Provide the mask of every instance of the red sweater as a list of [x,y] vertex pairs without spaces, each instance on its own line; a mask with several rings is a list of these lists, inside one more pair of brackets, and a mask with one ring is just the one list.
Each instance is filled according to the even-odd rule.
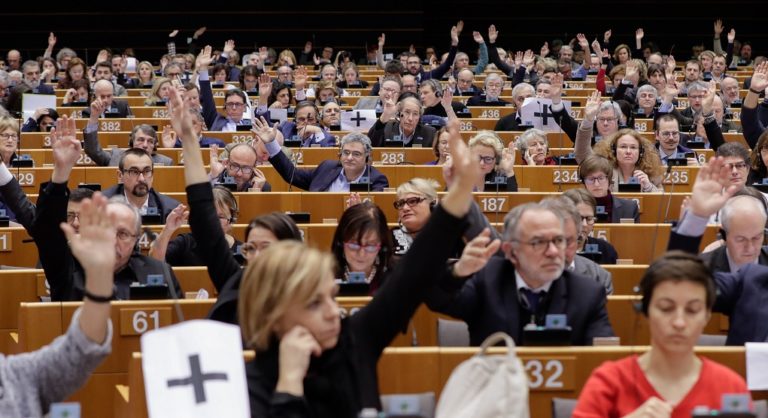
[[[576,408],[573,413],[573,418],[600,417],[622,417],[631,413],[639,407],[649,398],[653,396],[663,399],[650,384],[638,364],[636,355],[615,361],[607,361],[593,371],[580,394]],[[730,369],[701,356],[702,366],[699,378],[689,392],[673,410],[671,418],[690,418],[694,407],[703,405],[713,409],[720,409],[722,394],[741,393],[749,393],[743,378]]]

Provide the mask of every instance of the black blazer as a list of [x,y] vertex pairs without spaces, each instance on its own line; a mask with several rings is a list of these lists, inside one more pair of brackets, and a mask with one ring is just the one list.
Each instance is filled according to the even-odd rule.
[[635,220],[635,223],[639,223],[639,210],[637,202],[629,199],[620,198],[613,196],[613,201],[611,217],[611,223],[619,223],[621,218],[631,218]]
[[[739,346],[747,342],[765,342],[768,338],[768,323],[765,319],[768,314],[768,304],[766,300],[768,296],[768,266],[757,264],[750,264],[741,268],[737,273],[715,272],[714,279],[717,291],[717,295],[713,311],[723,313],[729,317],[729,329],[726,344]],[[693,237],[683,236],[672,230],[667,250],[682,250],[694,254],[698,253],[701,236]]]
[[[728,261],[725,244],[724,245],[712,251],[700,254],[700,258],[704,261],[708,268],[713,272],[730,272],[730,265]],[[763,246],[758,260],[758,264],[764,265],[768,266],[768,246]]]
[[[385,139],[393,139],[396,135],[400,135],[399,121],[390,121],[385,124],[377,119],[376,123],[369,130],[368,135],[371,140],[372,145],[377,147],[386,146]],[[410,143],[404,144],[405,147],[411,147],[415,144],[419,144],[423,147],[432,147],[436,131],[434,127],[419,123],[416,127]]]
[[[339,160],[326,160],[322,162],[314,169],[302,169],[295,167],[289,158],[282,151],[274,156],[269,158],[269,161],[284,180],[303,190],[312,191],[327,191],[338,177],[343,168]],[[389,186],[388,180],[385,175],[372,166],[365,167],[365,175],[370,176],[371,191],[382,191]]]
[[[181,202],[157,192],[153,188],[149,188],[149,199],[148,206],[157,208],[162,217],[162,223],[165,224],[166,218],[170,212],[178,206]],[[102,193],[108,198],[117,195],[121,196],[124,195],[124,184],[118,184],[103,191]]]
[[[516,285],[514,265],[507,259],[500,257],[493,257],[484,268],[468,279],[455,279],[447,269],[443,274],[439,283],[428,296],[426,302],[430,309],[464,320],[468,324],[470,333],[470,344],[476,346],[481,344],[487,337],[496,332],[503,331],[510,335],[518,345],[522,345],[521,331],[528,318],[520,318],[521,308]],[[596,281],[564,271],[561,277],[553,282],[548,294],[550,300],[546,314],[566,314],[568,324],[572,329],[572,345],[591,345],[594,337],[613,336],[613,332],[606,310],[606,294],[605,287]]]

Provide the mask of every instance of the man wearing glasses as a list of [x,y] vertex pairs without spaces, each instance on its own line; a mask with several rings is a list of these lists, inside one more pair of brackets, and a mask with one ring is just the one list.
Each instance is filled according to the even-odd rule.
[[[526,345],[523,336],[526,326],[543,326],[548,314],[565,314],[567,323],[571,328],[571,345],[591,345],[594,337],[614,336],[607,316],[605,287],[596,281],[577,276],[565,268],[567,242],[563,217],[554,210],[539,203],[527,203],[516,207],[505,217],[501,248],[505,257],[490,257],[488,249],[499,246],[497,241],[491,242],[484,233],[468,244],[459,260],[440,280],[425,300],[430,309],[464,320],[468,323],[471,345],[479,345],[491,334],[502,331],[510,335],[518,345]],[[487,262],[477,262],[485,258]]]
[[227,90],[225,94],[224,103],[225,116],[220,115],[216,108],[208,72],[208,67],[212,61],[211,54],[211,48],[207,46],[196,59],[196,70],[199,74],[200,98],[205,123],[211,131],[217,131],[232,132],[237,131],[237,125],[251,125],[250,120],[244,118],[244,114],[247,107],[247,102],[246,95],[239,89]]
[[[57,124],[57,128],[52,137],[54,164],[51,181],[44,186],[39,196],[36,217],[31,228],[31,233],[36,239],[41,261],[51,290],[51,300],[56,301],[77,301],[86,296],[84,270],[74,258],[60,224],[71,218],[73,224],[79,219],[79,213],[74,205],[68,206],[69,191],[67,185],[72,169],[81,156],[81,143],[76,138],[75,121],[65,116]],[[131,283],[146,283],[150,275],[169,276],[163,278],[163,283],[169,283],[174,287],[176,296],[183,298],[183,293],[171,269],[165,263],[143,255],[137,251],[136,245],[141,232],[141,218],[136,206],[127,202],[121,195],[111,198],[107,211],[112,216],[117,237],[115,244],[115,289],[111,295],[95,295],[99,297],[107,296],[111,299],[129,299]],[[143,153],[144,162],[127,157],[127,167],[140,172],[138,176],[126,175],[137,179],[134,184],[143,178],[145,172],[151,174],[151,161],[146,153],[140,150],[131,150]]]
[[233,144],[229,149],[227,158],[223,161],[219,161],[216,151],[211,153],[211,172],[212,184],[235,185],[235,191],[241,192],[254,191],[271,191],[271,185],[267,182],[264,174],[256,168],[258,157],[256,150],[249,144],[245,143]]
[[103,194],[107,197],[118,196],[123,196],[129,204],[138,210],[141,215],[153,214],[160,215],[162,224],[174,208],[179,205],[178,201],[155,191],[152,187],[154,176],[153,163],[150,157],[143,149],[131,148],[124,152],[118,165],[118,184],[108,189],[104,190]]
[[265,145],[269,155],[269,161],[284,180],[290,184],[303,190],[314,191],[349,192],[351,183],[366,183],[371,191],[382,191],[389,186],[387,177],[371,165],[371,141],[366,135],[359,133],[351,133],[344,136],[341,140],[339,160],[327,160],[322,162],[314,169],[300,169],[295,166],[276,141],[277,131],[274,127],[270,127],[267,121],[262,117],[255,121],[255,133]]
[[694,152],[690,149],[680,145],[681,141],[681,134],[678,119],[672,115],[666,114],[657,119],[655,125],[655,133],[657,144],[657,148],[663,166],[669,165],[669,159],[686,158],[686,154],[693,153],[694,157],[688,158],[687,165],[698,165],[698,160],[695,156]]

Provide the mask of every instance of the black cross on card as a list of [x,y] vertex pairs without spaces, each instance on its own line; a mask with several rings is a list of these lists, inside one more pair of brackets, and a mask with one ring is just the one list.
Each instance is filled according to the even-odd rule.
[[194,354],[189,356],[190,367],[191,371],[191,376],[186,378],[168,380],[167,384],[169,388],[179,386],[183,386],[192,385],[195,393],[195,400],[196,404],[204,403],[206,400],[204,385],[206,381],[215,380],[220,380],[227,381],[228,379],[226,373],[203,373],[200,366],[199,354]]

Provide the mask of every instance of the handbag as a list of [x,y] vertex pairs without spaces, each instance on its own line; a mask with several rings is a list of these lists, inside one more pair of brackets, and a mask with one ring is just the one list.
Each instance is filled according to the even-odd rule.
[[[442,392],[437,407],[436,418],[472,417],[477,418],[530,418],[528,397],[529,393],[527,375],[521,361],[516,355],[514,340],[504,332],[496,332],[485,339],[479,352],[459,365],[452,373]],[[504,341],[509,351],[504,355],[486,355],[488,348]]]

